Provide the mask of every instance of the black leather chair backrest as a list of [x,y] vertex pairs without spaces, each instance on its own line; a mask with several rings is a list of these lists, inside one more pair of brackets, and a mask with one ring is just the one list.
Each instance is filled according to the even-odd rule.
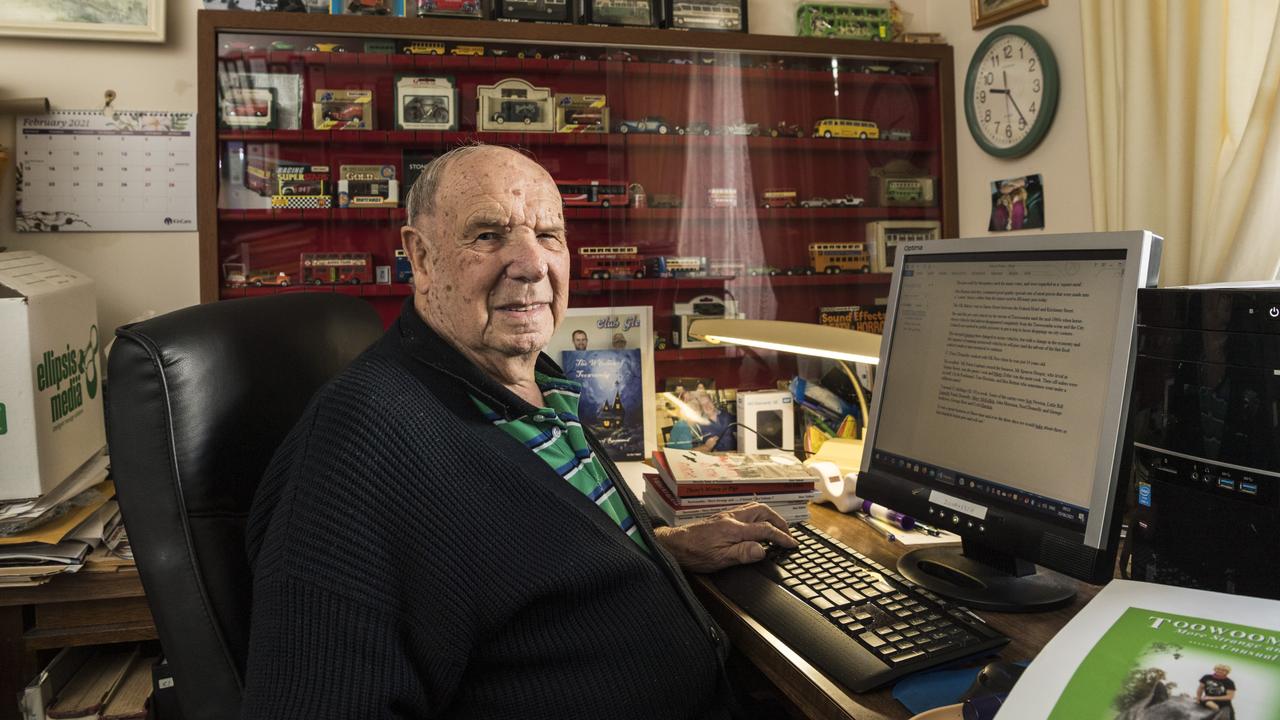
[[339,294],[306,292],[226,301],[190,307],[118,329],[108,362],[106,413],[112,470],[122,514],[162,645],[169,659],[185,720],[231,720],[238,717],[248,639],[251,579],[244,547],[246,519],[259,481],[272,455],[316,391],[382,334],[382,324],[375,310],[364,300]]

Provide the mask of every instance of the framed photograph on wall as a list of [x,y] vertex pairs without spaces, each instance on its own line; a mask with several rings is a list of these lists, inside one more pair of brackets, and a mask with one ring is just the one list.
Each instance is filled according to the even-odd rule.
[[971,15],[973,28],[978,29],[1008,20],[1028,12],[1047,6],[1049,0],[971,0]]
[[165,0],[104,0],[92,3],[52,2],[45,0],[4,0],[0,5],[0,36],[7,36],[141,42],[163,42],[165,38]]

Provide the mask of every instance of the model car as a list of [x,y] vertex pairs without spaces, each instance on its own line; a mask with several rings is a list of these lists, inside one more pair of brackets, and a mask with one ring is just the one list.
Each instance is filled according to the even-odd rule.
[[241,263],[224,263],[222,267],[225,286],[231,288],[241,288],[245,286],[246,280],[245,265]]
[[621,134],[628,134],[633,132],[642,133],[651,133],[665,135],[670,132],[670,126],[663,118],[656,116],[647,116],[637,120],[623,120],[616,126],[615,131]]
[[340,122],[353,121],[359,121],[363,119],[364,104],[350,103],[337,106],[325,108],[324,117],[327,120]]
[[755,136],[759,134],[759,123],[736,122],[725,126],[722,130],[723,134],[727,135],[750,136]]
[[783,121],[779,123],[769,131],[770,136],[775,137],[793,137],[800,138],[805,137],[806,132],[801,126]]
[[441,55],[445,54],[445,48],[444,44],[439,42],[414,41],[406,44],[403,49],[404,54],[415,55],[419,54],[426,55]]
[[758,62],[754,67],[758,69],[769,70],[779,70],[786,69],[787,65],[785,61],[781,59],[766,59]]
[[708,136],[712,134],[712,127],[706,122],[695,121],[686,126],[677,127],[677,134],[682,135],[699,135]]
[[280,40],[271,42],[269,49],[281,51],[286,51],[295,50],[296,46],[292,42]]
[[682,199],[678,196],[673,194],[654,194],[648,200],[648,206],[651,208],[681,208],[683,205]]
[[233,117],[267,117],[270,113],[270,105],[265,102],[257,102],[250,99],[244,99],[240,101],[232,103],[226,103],[223,108],[223,112],[224,116]]
[[585,51],[577,51],[563,50],[551,54],[549,59],[562,60],[580,60],[585,61],[590,59]]
[[231,41],[223,44],[219,54],[227,54],[237,52],[243,53],[256,51],[257,47],[251,43],[239,41]]
[[680,57],[678,58],[671,58],[666,61],[670,64],[689,65],[694,64],[692,59]]
[[281,194],[286,195],[294,195],[313,196],[323,194],[323,184],[319,181],[302,181],[295,181],[281,189]]
[[483,56],[485,52],[485,47],[478,45],[455,45],[450,51],[451,54],[457,56]]
[[827,208],[833,206],[832,200],[828,198],[818,197],[804,199],[800,201],[800,207],[807,208]]
[[339,53],[345,52],[345,48],[341,43],[331,42],[318,42],[307,47],[307,51],[312,52]]
[[517,58],[529,58],[540,59],[544,56],[542,50],[537,48],[530,48],[517,52]]
[[633,62],[639,59],[636,55],[625,50],[613,50],[601,54],[599,60],[618,62]]
[[291,277],[285,272],[260,271],[249,274],[246,279],[246,283],[255,287],[261,287],[265,285],[271,285],[283,287],[288,287],[291,283]]
[[880,136],[882,140],[905,141],[909,141],[912,139],[912,135],[911,131],[902,129],[889,129],[882,132]]
[[890,65],[871,63],[862,63],[855,66],[854,70],[859,73],[874,74],[894,74],[894,68]]
[[747,269],[747,274],[752,277],[763,276],[775,276],[779,275],[781,271],[774,267],[770,266],[754,266]]
[[384,0],[349,0],[346,10],[346,14],[385,15],[390,14],[390,10],[389,3]]
[[467,15],[478,15],[479,7],[477,0],[421,0],[418,4],[419,15],[434,12]]
[[503,100],[500,105],[499,110],[491,115],[490,119],[494,122],[501,124],[508,122],[520,122],[528,125],[541,119],[540,103],[534,101],[522,100]]
[[841,197],[831,199],[829,205],[831,207],[860,207],[865,203],[863,198],[850,195],[846,195]]
[[813,268],[806,266],[799,267],[791,267],[782,272],[788,276],[798,276],[802,275],[807,276],[816,274]]
[[391,54],[395,52],[395,45],[394,41],[388,40],[366,40],[363,45],[363,49],[365,53],[378,54]]
[[797,206],[797,191],[791,188],[767,188],[762,195],[761,207],[765,208],[784,207],[788,208]]

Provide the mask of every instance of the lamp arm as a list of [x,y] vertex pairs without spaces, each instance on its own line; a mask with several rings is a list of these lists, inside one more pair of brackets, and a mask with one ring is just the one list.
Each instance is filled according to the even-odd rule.
[[866,427],[868,419],[868,410],[865,397],[859,381],[854,374],[845,361],[840,360],[835,361],[848,377],[854,388],[855,394],[858,401],[860,413],[861,413],[859,438],[865,439]]

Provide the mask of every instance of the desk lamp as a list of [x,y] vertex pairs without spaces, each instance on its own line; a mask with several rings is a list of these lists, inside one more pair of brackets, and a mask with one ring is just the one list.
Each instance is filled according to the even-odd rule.
[[861,386],[847,365],[847,361],[875,364],[879,362],[881,335],[815,324],[774,320],[728,319],[702,319],[691,322],[689,334],[714,344],[721,343],[775,350],[803,355],[833,359],[849,378],[854,388],[862,418],[858,439],[831,438],[806,462],[824,460],[835,463],[844,474],[859,471],[868,410]]

